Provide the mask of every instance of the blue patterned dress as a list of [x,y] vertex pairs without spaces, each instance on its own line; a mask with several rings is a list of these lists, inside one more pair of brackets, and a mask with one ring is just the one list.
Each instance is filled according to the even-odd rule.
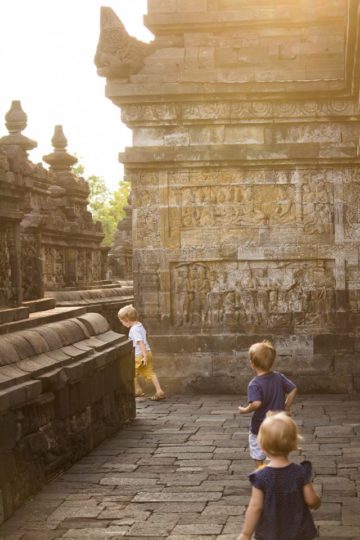
[[276,468],[267,466],[249,475],[249,479],[252,485],[264,492],[264,504],[261,516],[255,531],[255,539],[260,540],[311,540],[317,536],[317,531],[310,510],[304,501],[303,492],[303,486],[311,482],[312,476],[312,465],[308,460],[299,464],[291,463],[283,468]]

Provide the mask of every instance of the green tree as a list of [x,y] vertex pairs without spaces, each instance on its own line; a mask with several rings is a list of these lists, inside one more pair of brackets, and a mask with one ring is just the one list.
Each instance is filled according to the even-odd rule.
[[[124,209],[127,204],[131,186],[130,183],[120,179],[117,189],[113,191],[108,188],[103,177],[93,175],[86,178],[89,186],[88,210],[92,213],[94,221],[98,221],[102,224],[104,235],[103,246],[109,246],[112,244],[118,223],[125,215]],[[84,175],[84,168],[82,164],[78,164],[73,168],[73,172],[78,175]]]

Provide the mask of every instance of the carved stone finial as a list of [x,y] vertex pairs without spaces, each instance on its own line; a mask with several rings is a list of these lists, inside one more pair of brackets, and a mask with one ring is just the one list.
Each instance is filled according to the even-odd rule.
[[5,136],[0,139],[0,144],[7,145],[16,145],[21,147],[25,152],[34,149],[38,144],[21,133],[27,126],[27,116],[21,106],[21,102],[18,100],[13,100],[10,109],[5,116],[6,126],[9,132],[9,135]]
[[54,152],[45,156],[43,156],[43,160],[50,165],[50,169],[55,173],[59,173],[59,172],[71,174],[71,167],[78,161],[76,157],[69,154],[66,150],[67,144],[67,140],[63,132],[63,127],[60,125],[55,126],[54,134],[51,140],[52,144],[54,148]]
[[94,60],[99,75],[110,78],[114,78],[118,77],[123,78],[138,72],[144,64],[144,58],[152,52],[153,48],[151,44],[142,42],[131,36],[127,32],[124,25],[111,8],[107,7],[101,7],[101,27],[99,40],[96,53]]
[[51,140],[51,142],[55,150],[62,150],[66,148],[67,146],[67,140],[64,134],[63,129],[61,125],[57,125],[54,130],[54,134]]

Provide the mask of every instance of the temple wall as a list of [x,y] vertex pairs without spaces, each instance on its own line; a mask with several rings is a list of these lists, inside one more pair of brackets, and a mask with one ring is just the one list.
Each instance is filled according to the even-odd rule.
[[[346,392],[359,388],[359,360],[360,280],[359,265],[360,215],[358,35],[358,2],[325,2],[201,0],[195,3],[184,0],[149,0],[145,23],[155,35],[154,41],[141,49],[109,11],[103,11],[102,27],[96,60],[99,74],[107,77],[106,95],[122,110],[122,120],[133,130],[133,146],[120,155],[132,184],[134,287],[137,304],[150,331],[162,381],[175,391],[244,391],[250,376],[246,353],[251,342],[271,338],[279,351],[277,367],[295,378],[302,391]],[[137,61],[133,69],[127,65],[121,45],[112,63],[105,60],[106,32],[110,27],[122,35]]]

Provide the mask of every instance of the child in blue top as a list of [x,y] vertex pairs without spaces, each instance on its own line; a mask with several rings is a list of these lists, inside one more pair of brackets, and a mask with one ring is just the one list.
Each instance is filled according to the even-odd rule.
[[250,540],[255,530],[255,540],[312,540],[318,534],[309,508],[317,509],[320,505],[320,498],[315,491],[311,480],[312,474],[312,467],[310,461],[305,461],[300,464],[289,462],[288,455],[291,451],[298,449],[298,442],[301,438],[298,433],[297,425],[285,412],[275,414],[269,413],[261,425],[258,437],[259,444],[270,460],[266,466],[249,475],[252,486],[252,495],[245,516],[243,528],[238,540]]
[[249,443],[250,455],[254,460],[257,467],[262,466],[266,456],[259,446],[257,440],[257,435],[262,422],[268,411],[278,412],[285,411],[290,415],[290,408],[297,392],[295,384],[281,373],[272,371],[271,370],[276,357],[276,351],[272,343],[268,341],[252,344],[249,350],[250,365],[257,375],[250,382],[248,386],[248,405],[245,407],[239,407],[240,414],[245,414],[250,412],[254,413],[251,419],[249,434]]

